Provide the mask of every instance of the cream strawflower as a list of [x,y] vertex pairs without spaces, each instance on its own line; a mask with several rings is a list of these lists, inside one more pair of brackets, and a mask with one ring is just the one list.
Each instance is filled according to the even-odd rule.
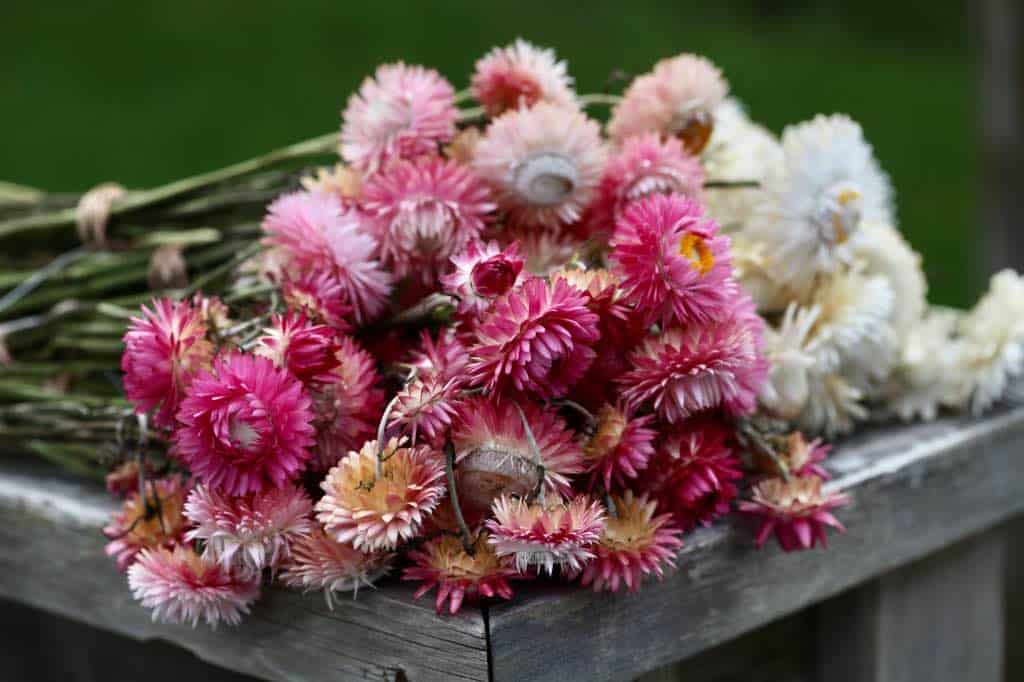
[[778,266],[767,244],[752,239],[743,231],[731,236],[731,251],[734,276],[741,286],[751,297],[759,313],[773,313],[783,311],[789,303],[797,299],[796,295],[772,274],[777,271]]
[[877,274],[885,276],[896,294],[890,321],[898,339],[902,340],[921,319],[927,306],[927,283],[921,264],[921,256],[913,250],[897,229],[888,224],[864,221],[851,244],[855,257],[865,264],[865,274]]
[[907,421],[919,418],[928,420],[935,419],[940,407],[962,408],[967,399],[967,380],[964,363],[966,343],[955,336],[963,314],[952,309],[932,308],[905,335],[896,364],[888,382],[885,403],[894,414]]
[[989,290],[962,321],[960,332],[966,344],[964,362],[970,396],[970,410],[976,415],[983,412],[1004,396],[1011,383],[1024,373],[1024,278],[1011,270],[1004,270],[991,277]]
[[830,438],[848,433],[852,430],[856,422],[867,418],[868,412],[863,403],[864,393],[837,371],[815,366],[808,374],[808,398],[803,411],[795,422],[801,430],[814,434],[820,434]]
[[770,364],[768,379],[762,388],[758,398],[760,405],[776,417],[788,420],[796,417],[804,410],[810,391],[808,375],[817,360],[815,341],[811,339],[811,333],[820,313],[819,307],[802,308],[791,302],[785,313],[778,329],[767,326],[765,336],[765,355]]
[[819,116],[810,121],[786,128],[782,134],[783,163],[771,169],[763,181],[764,195],[748,226],[752,237],[767,243],[779,266],[775,275],[802,294],[811,288],[819,274],[833,272],[851,257],[850,241],[864,221],[892,223],[892,191],[888,178],[881,169],[858,124],[845,115]]

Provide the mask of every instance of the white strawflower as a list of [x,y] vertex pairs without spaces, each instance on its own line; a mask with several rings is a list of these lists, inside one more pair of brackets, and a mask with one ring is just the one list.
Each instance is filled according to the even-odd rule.
[[867,419],[868,412],[863,403],[864,393],[838,372],[815,366],[808,374],[808,398],[803,411],[795,422],[799,429],[810,434],[820,434],[828,438],[852,432],[855,422]]
[[759,403],[776,417],[787,420],[796,419],[805,408],[810,392],[809,375],[818,361],[815,344],[811,337],[811,332],[820,313],[819,307],[801,308],[792,302],[786,310],[778,330],[766,327],[764,352],[770,363],[769,376],[759,395]]
[[788,304],[797,298],[793,291],[779,282],[773,273],[777,271],[778,267],[766,243],[750,239],[745,233],[732,234],[731,252],[734,276],[741,286],[752,298],[758,311],[763,314],[784,311]]
[[966,343],[955,336],[963,313],[949,309],[933,308],[907,332],[887,388],[886,404],[893,413],[907,422],[917,418],[933,420],[942,406],[957,408],[962,407],[966,400],[966,379],[963,366]]
[[967,375],[971,410],[973,414],[980,414],[1005,395],[1011,384],[1024,373],[1024,278],[1011,270],[1004,270],[991,277],[989,290],[962,321],[960,331],[965,344],[964,369]]
[[888,279],[892,289],[896,293],[891,319],[891,324],[899,339],[903,340],[920,321],[926,310],[927,282],[921,266],[921,256],[913,250],[899,232],[889,224],[864,221],[851,244],[855,257],[864,263],[866,273],[883,275]]
[[845,115],[819,116],[810,121],[786,128],[782,136],[783,163],[769,170],[763,184],[763,197],[750,221],[749,229],[753,237],[768,243],[779,265],[777,275],[800,292],[810,290],[819,274],[834,272],[851,258],[849,239],[855,235],[862,221],[892,223],[891,188],[858,124]]

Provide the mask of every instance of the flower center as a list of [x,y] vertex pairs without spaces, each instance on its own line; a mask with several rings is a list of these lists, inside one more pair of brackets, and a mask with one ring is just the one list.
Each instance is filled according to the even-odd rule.
[[836,245],[845,243],[860,225],[863,209],[863,196],[858,186],[846,181],[833,184],[823,194],[819,201],[816,221],[822,241],[830,245]]
[[564,156],[548,153],[542,153],[528,158],[517,165],[513,172],[513,182],[516,192],[530,204],[548,206],[559,204],[574,190],[578,182],[578,172],[574,164]]
[[501,258],[493,258],[476,263],[473,267],[471,273],[471,280],[474,292],[483,297],[492,298],[499,296],[507,292],[514,284],[520,272],[508,260]]
[[713,268],[715,261],[713,254],[706,242],[701,236],[693,233],[686,233],[680,241],[679,246],[678,253],[689,261],[694,269],[698,270],[701,275],[705,275]]
[[230,436],[234,444],[244,450],[251,450],[259,442],[259,432],[243,419],[235,418],[231,420],[230,429]]
[[669,127],[670,131],[681,141],[686,151],[693,155],[698,155],[704,150],[711,136],[714,126],[714,120],[711,113],[703,109],[696,109],[683,112],[675,117]]

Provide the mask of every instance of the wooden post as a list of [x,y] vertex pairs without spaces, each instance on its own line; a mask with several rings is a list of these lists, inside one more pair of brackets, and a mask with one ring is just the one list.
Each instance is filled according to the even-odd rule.
[[988,532],[885,575],[818,606],[818,629],[817,680],[833,682],[912,682],[920,680],[931,682],[1001,682],[1004,650],[1003,615],[1006,536],[1002,529]]

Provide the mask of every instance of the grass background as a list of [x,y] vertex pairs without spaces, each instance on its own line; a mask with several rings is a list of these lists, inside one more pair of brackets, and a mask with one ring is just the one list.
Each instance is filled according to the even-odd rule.
[[490,47],[520,36],[555,49],[568,60],[580,92],[600,91],[613,70],[641,73],[658,59],[685,51],[701,52],[719,63],[753,117],[775,130],[822,112],[846,112],[861,122],[897,189],[901,228],[924,256],[934,302],[966,306],[975,297],[980,280],[972,274],[980,261],[975,63],[964,3],[954,0],[922,1],[721,0],[717,2],[492,2],[472,1],[363,3],[322,0],[283,2],[184,0],[168,3],[119,0],[39,3],[26,0],[6,0],[0,25],[0,131],[0,179],[56,190],[83,190],[105,179],[142,187],[224,165],[334,128],[347,96],[380,61],[403,59],[436,67],[459,88],[465,85],[475,60]]

